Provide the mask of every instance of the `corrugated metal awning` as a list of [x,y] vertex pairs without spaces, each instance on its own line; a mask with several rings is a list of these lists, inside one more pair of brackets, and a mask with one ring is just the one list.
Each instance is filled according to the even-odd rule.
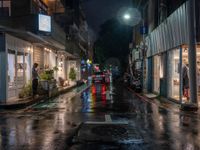
[[181,6],[173,13],[162,23],[153,31],[150,34],[146,39],[146,43],[148,47],[147,53],[147,57],[148,57],[164,52],[168,50],[179,46],[188,43],[188,12],[187,14],[188,1]]

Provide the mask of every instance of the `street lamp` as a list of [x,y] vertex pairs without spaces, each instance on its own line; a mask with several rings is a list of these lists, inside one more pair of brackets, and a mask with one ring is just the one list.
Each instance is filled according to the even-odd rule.
[[129,20],[131,18],[130,14],[125,14],[124,17],[125,20]]
[[130,8],[124,7],[120,9],[117,15],[118,20],[123,24],[129,25],[130,26],[134,26],[139,24],[141,20],[141,15],[140,11],[136,8]]

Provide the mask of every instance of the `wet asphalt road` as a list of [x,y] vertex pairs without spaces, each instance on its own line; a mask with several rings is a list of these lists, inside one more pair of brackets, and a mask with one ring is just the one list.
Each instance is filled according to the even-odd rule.
[[[81,91],[86,88],[85,86],[71,91],[54,99],[35,105],[23,110],[18,110],[9,112],[1,111],[0,114],[0,149],[3,150],[60,150],[113,150],[119,149],[130,150],[176,150],[200,150],[200,135],[199,117],[194,114],[184,114],[177,111],[169,111],[163,108],[158,107],[155,103],[150,103],[142,100],[137,97],[120,83],[115,85],[106,85],[96,84],[87,89],[82,92]],[[105,115],[110,117],[111,121],[116,122],[128,122],[128,125],[134,130],[138,132],[144,141],[142,144],[110,144],[101,142],[93,143],[78,143],[73,141],[73,136],[76,132],[81,122],[90,121],[104,122],[106,118]]]

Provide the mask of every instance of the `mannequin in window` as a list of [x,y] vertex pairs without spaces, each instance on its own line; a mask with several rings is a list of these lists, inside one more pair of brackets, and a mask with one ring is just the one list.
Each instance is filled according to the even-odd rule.
[[183,96],[187,98],[188,101],[189,99],[189,71],[188,64],[183,64],[182,71],[182,75],[183,81],[182,79],[183,85],[183,90],[182,88],[183,92]]

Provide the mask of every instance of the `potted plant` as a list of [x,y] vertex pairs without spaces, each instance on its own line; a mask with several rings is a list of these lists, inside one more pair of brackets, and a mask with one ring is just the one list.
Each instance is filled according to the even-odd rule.
[[19,98],[24,98],[28,97],[32,95],[32,84],[31,83],[32,82],[28,83],[25,85],[24,86],[22,89],[19,93]]
[[76,79],[76,72],[74,68],[70,68],[69,77],[71,81],[77,80]]
[[48,90],[54,88],[56,84],[55,82],[57,81],[54,80],[53,73],[54,75],[54,70],[46,70],[40,74],[40,79],[41,79],[40,83],[41,81],[41,86],[46,90]]

